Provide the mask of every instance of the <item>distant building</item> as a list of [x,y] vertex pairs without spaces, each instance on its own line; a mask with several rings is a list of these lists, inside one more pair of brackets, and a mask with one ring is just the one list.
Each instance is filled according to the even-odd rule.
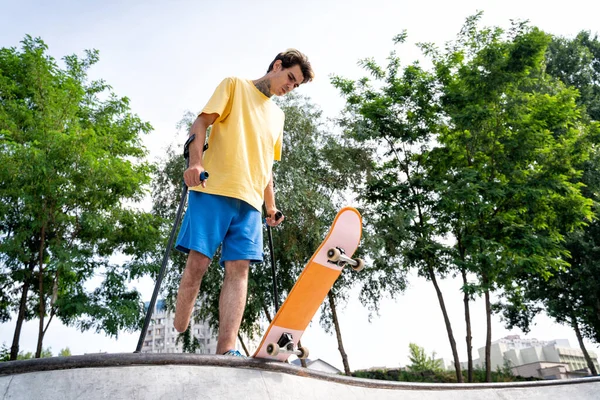
[[557,339],[550,341],[542,341],[535,338],[527,338],[521,339],[519,335],[509,335],[492,343],[500,343],[505,344],[508,349],[522,349],[534,347],[542,347],[552,345],[556,345],[560,347],[570,347],[569,341],[566,339]]
[[[164,300],[158,300],[142,347],[142,353],[183,353],[183,345],[181,341],[177,342],[179,334],[175,329],[173,325],[174,314],[166,309]],[[200,349],[196,351],[199,354],[215,354],[217,345],[217,335],[211,329],[207,321],[201,321],[192,325],[192,333],[198,340],[200,344]],[[241,345],[237,342],[237,349],[243,353]],[[149,307],[149,302],[145,302],[145,308]]]
[[[517,335],[511,335],[493,342],[491,348],[491,369],[495,370],[509,366],[515,376],[534,377],[545,379],[563,379],[590,375],[585,358],[581,349],[570,347],[569,341],[565,339],[560,339],[548,341],[540,341],[536,339],[522,339]],[[484,368],[485,347],[478,348],[479,359],[472,360],[475,367]],[[593,351],[588,351],[597,370],[599,370],[598,357]],[[467,363],[461,363],[462,368],[467,368]]]

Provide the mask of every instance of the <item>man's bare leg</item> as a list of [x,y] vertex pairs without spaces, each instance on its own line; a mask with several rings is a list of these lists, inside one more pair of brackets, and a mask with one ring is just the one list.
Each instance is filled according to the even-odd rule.
[[178,332],[184,332],[188,327],[190,319],[199,290],[202,278],[207,270],[211,260],[203,254],[195,251],[191,250],[188,256],[185,269],[182,276],[178,292],[174,322],[174,326]]
[[246,302],[247,288],[248,282],[249,260],[225,261],[225,276],[220,296],[219,305],[219,332],[217,348],[217,354],[222,354],[230,350],[234,349]]

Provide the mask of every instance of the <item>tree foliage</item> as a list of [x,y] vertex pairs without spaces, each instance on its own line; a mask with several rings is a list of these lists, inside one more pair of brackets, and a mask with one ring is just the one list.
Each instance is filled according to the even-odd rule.
[[580,229],[564,232],[564,247],[566,251],[562,258],[569,267],[556,272],[546,279],[523,279],[519,290],[511,293],[499,307],[502,311],[508,326],[517,326],[527,332],[534,318],[540,311],[544,310],[559,323],[570,326],[592,341],[600,343],[600,286],[598,265],[600,238],[600,229],[598,224],[600,192],[600,153],[598,148],[600,128],[598,124],[600,63],[600,43],[597,36],[592,38],[588,32],[581,32],[573,39],[553,37],[546,55],[547,71],[573,90],[577,90],[576,102],[582,107],[580,111],[582,118],[588,121],[588,133],[579,145],[590,152],[590,157],[577,163],[576,167],[581,173],[575,181],[581,185],[581,192],[589,201],[593,202],[593,220],[588,222]]
[[63,357],[67,357],[72,355],[71,351],[69,347],[65,347],[65,348],[60,350],[58,356]]
[[[437,281],[439,276],[444,276],[449,270],[448,248],[444,241],[448,228],[435,214],[439,198],[434,174],[429,173],[428,156],[434,143],[434,137],[443,119],[436,76],[416,63],[403,67],[400,58],[393,51],[388,58],[387,68],[382,68],[371,59],[361,60],[361,64],[370,76],[355,81],[336,76],[331,81],[346,98],[346,107],[339,123],[344,130],[346,146],[362,156],[366,167],[356,190],[366,215],[367,244],[373,265],[372,279],[362,286],[361,301],[375,311],[379,299],[386,294],[394,298],[404,289],[406,272],[413,269],[433,283],[444,318],[455,361],[457,380],[462,378],[455,342],[443,297]],[[395,37],[397,43],[404,42],[406,34]]]
[[421,372],[428,371],[438,372],[443,370],[442,365],[442,360],[434,358],[436,354],[434,351],[431,356],[427,355],[424,348],[421,347],[414,343],[409,343],[409,359],[411,363],[408,367],[411,371],[417,372]]
[[[592,218],[591,201],[582,194],[581,166],[589,156],[588,138],[595,135],[596,128],[583,116],[576,91],[545,72],[545,57],[550,36],[525,23],[515,22],[509,30],[496,27],[479,27],[480,13],[468,18],[456,39],[441,50],[431,44],[419,44],[433,65],[432,71],[426,70],[417,63],[403,67],[393,51],[384,70],[369,58],[361,63],[371,75],[356,81],[335,77],[332,82],[346,98],[347,105],[341,123],[355,147],[365,151],[372,165],[359,192],[372,218],[373,229],[379,236],[379,251],[392,280],[394,268],[414,268],[434,284],[446,323],[459,382],[461,378],[451,326],[436,277],[459,272],[465,276],[465,307],[473,296],[485,294],[488,348],[491,340],[491,293],[499,289],[510,296],[519,291],[523,282],[529,279],[546,280],[567,266],[564,242],[566,233],[579,229]],[[397,43],[405,41],[406,34],[395,37]],[[467,275],[476,281],[467,282]]]
[[[88,81],[87,72],[99,59],[98,51],[86,51],[84,59],[74,55],[63,57],[63,68],[48,53],[48,46],[40,39],[27,36],[22,42],[22,47],[0,49],[0,191],[0,246],[2,295],[0,316],[6,320],[11,310],[17,312],[18,326],[23,319],[39,318],[38,357],[45,330],[44,318],[57,316],[63,323],[85,330],[94,329],[115,337],[123,329],[133,330],[138,327],[143,308],[138,292],[129,288],[127,282],[148,272],[146,253],[156,246],[156,224],[151,214],[137,210],[132,205],[143,199],[150,181],[151,164],[144,160],[146,152],[141,142],[142,135],[152,130],[149,124],[130,112],[129,98],[116,96],[104,81]],[[86,289],[93,280],[95,289]],[[18,327],[15,338],[18,345]]]

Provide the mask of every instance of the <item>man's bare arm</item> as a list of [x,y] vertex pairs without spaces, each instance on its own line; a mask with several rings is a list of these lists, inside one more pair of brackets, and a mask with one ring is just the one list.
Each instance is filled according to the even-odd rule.
[[196,138],[190,143],[189,150],[189,167],[184,173],[184,180],[187,186],[190,187],[199,186],[201,183],[204,188],[206,185],[206,181],[200,181],[200,175],[204,170],[202,163],[203,149],[206,138],[206,132],[209,126],[212,125],[218,116],[216,113],[210,114],[201,113],[194,122],[190,130],[190,136],[194,134]]
[[267,211],[266,220],[267,224],[271,226],[276,226],[280,224],[286,218],[282,215],[279,219],[275,220],[275,216],[278,210],[275,203],[275,197],[273,181],[273,176],[272,173],[270,179],[265,189],[264,193],[265,207]]

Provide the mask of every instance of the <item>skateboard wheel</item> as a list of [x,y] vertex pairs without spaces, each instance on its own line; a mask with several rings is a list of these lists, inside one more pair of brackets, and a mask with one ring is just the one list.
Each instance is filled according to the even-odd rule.
[[356,262],[356,265],[351,267],[354,269],[352,270],[359,272],[357,271],[361,271],[364,267],[364,260],[360,259],[361,258],[357,258],[352,260]]
[[309,353],[308,348],[304,347],[299,347],[298,350],[302,353],[297,357],[300,359],[307,359],[309,355]]
[[279,347],[276,343],[271,343],[267,345],[266,350],[267,354],[271,356],[277,356],[279,353],[280,348]]
[[337,262],[340,258],[341,254],[340,250],[335,248],[332,248],[327,251],[327,256],[329,261],[333,262]]

